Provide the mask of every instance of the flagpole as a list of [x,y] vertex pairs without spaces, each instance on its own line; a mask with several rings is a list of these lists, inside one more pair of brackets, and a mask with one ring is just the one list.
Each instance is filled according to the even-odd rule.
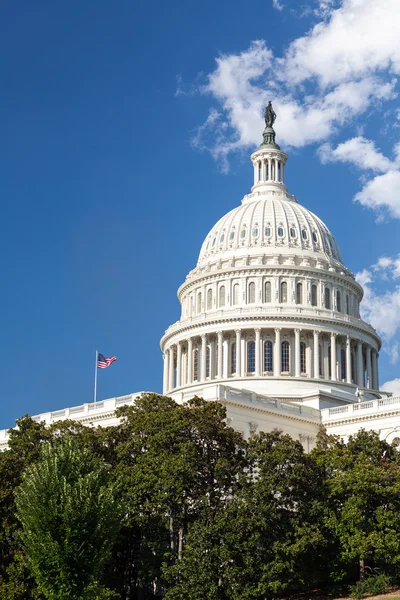
[[97,381],[98,363],[98,350],[96,350],[95,369],[94,388],[94,403],[96,403],[97,399]]

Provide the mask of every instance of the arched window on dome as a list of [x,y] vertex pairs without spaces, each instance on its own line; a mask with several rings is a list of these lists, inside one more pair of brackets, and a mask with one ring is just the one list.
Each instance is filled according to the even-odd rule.
[[197,297],[197,308],[196,306],[197,313],[200,313],[202,309],[202,296],[201,292],[198,292]]
[[195,348],[193,351],[193,377],[194,381],[198,381],[199,380],[198,375],[199,371],[198,358],[198,348]]
[[316,284],[312,284],[311,289],[311,305],[313,306],[317,306],[318,304],[317,290],[317,286]]
[[219,307],[224,307],[225,305],[226,298],[225,297],[225,286],[221,286],[219,289]]
[[286,283],[285,281],[281,283],[280,292],[280,299],[281,303],[287,303],[287,281]]
[[264,342],[264,363],[263,367],[264,372],[273,372],[273,347],[272,342],[268,340]]
[[300,370],[302,374],[305,374],[306,372],[306,346],[304,342],[301,342],[300,345]]
[[207,292],[207,310],[211,310],[212,309],[213,297],[212,290],[210,287]]
[[247,372],[250,373],[254,373],[255,371],[255,342],[253,341],[249,341],[247,347]]
[[324,290],[325,298],[325,308],[327,309],[331,309],[331,293],[329,288],[327,287],[325,287],[325,292]]
[[340,352],[340,363],[341,373],[341,377],[340,377],[343,381],[346,380],[346,375],[347,377],[346,370],[346,351],[342,348]]
[[255,284],[256,283],[252,282],[249,284],[248,291],[248,302],[251,303],[255,303]]
[[233,287],[233,292],[232,296],[233,300],[233,305],[237,305],[239,302],[239,284],[235,283]]
[[329,344],[328,349],[328,377],[331,378],[332,376],[332,370],[331,353],[331,347]]
[[271,301],[271,283],[270,281],[266,281],[264,287],[264,302],[266,303],[270,303]]
[[231,375],[234,375],[236,372],[236,342],[233,342],[231,345],[231,359],[230,363],[231,369]]
[[349,296],[350,295],[346,294],[346,314],[349,315],[350,313]]
[[290,370],[290,346],[288,341],[283,341],[281,345],[281,371],[284,372],[289,372]]
[[336,295],[336,307],[338,312],[342,312],[341,299],[341,294],[339,290],[337,290]]
[[210,359],[211,353],[210,348],[211,347],[207,346],[206,351],[206,377],[209,378],[210,376]]
[[302,283],[297,283],[296,288],[296,303],[301,305],[302,303],[303,305],[303,287]]

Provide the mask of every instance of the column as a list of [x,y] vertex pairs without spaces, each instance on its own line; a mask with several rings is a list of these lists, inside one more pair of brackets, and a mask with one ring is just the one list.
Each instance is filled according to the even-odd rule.
[[378,389],[377,378],[377,351],[374,349],[372,349],[372,389]]
[[261,351],[261,329],[256,327],[255,332],[255,374],[256,376],[260,376],[261,372],[260,349]]
[[236,336],[236,371],[235,375],[239,377],[242,375],[241,370],[241,331],[242,330],[239,329],[235,330]]
[[223,358],[222,375],[223,379],[228,379],[229,354],[229,339],[227,338],[223,340]]
[[187,353],[188,357],[187,376],[187,382],[188,384],[192,384],[193,378],[193,342],[192,338],[188,338],[188,346]]
[[181,342],[178,342],[177,347],[177,353],[176,382],[176,387],[180,387],[181,385],[181,378],[182,358],[182,347]]
[[174,387],[174,348],[171,346],[169,350],[169,379],[168,390],[172,390]]
[[169,358],[169,354],[167,350],[166,350],[163,355],[164,364],[163,365],[163,393],[166,393],[168,389],[168,385],[169,367],[168,362]]
[[337,333],[331,333],[331,380],[333,381],[337,381],[337,360],[336,341]]
[[224,378],[223,377],[223,332],[221,331],[217,333],[218,347],[218,358],[217,373],[217,377],[220,379]]
[[278,161],[279,160],[275,159],[275,172],[274,176],[275,174],[274,180],[275,182],[279,181],[278,176]]
[[216,370],[216,366],[215,361],[216,363],[216,358],[215,354],[216,346],[215,339],[213,338],[210,343],[210,379],[214,379],[215,378]]
[[357,385],[360,387],[364,387],[364,378],[363,357],[362,347],[363,345],[361,340],[357,341]]
[[275,334],[274,357],[274,376],[279,376],[281,373],[281,329],[279,328],[275,328]]
[[258,177],[259,163],[257,162],[258,163],[254,163],[254,186],[258,181]]
[[271,180],[272,169],[271,164],[271,160],[269,157],[268,162],[268,180]]
[[319,337],[320,331],[318,330],[314,330],[314,378],[320,378],[319,363]]
[[301,370],[300,355],[300,336],[301,330],[299,329],[295,329],[295,377],[300,377]]
[[350,336],[347,336],[346,343],[346,379],[347,383],[352,383],[351,370],[351,340]]
[[367,344],[366,353],[367,373],[367,387],[372,390],[372,373],[371,352],[371,346]]
[[206,334],[201,335],[201,364],[200,379],[201,381],[205,381],[206,377],[206,369],[207,347],[207,343]]

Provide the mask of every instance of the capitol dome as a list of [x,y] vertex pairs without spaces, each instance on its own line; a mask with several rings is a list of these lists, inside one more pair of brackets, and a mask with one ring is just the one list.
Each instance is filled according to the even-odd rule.
[[378,359],[381,341],[375,330],[360,318],[359,307],[364,291],[343,263],[336,240],[325,224],[313,213],[298,203],[296,197],[289,193],[285,183],[286,155],[275,142],[274,118],[269,118],[263,133],[263,142],[251,156],[254,175],[252,188],[238,206],[225,215],[213,226],[203,242],[197,263],[178,290],[181,312],[180,319],[166,330],[161,342],[164,359],[164,391],[179,401],[196,395],[210,398],[221,393],[221,384],[227,389],[283,400],[293,403],[309,403],[316,408],[347,402],[354,402],[360,389],[365,398],[375,398],[379,388]]

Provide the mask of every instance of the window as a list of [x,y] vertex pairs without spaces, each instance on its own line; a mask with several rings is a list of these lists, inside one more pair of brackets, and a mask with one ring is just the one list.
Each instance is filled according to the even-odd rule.
[[248,302],[251,303],[255,303],[255,284],[256,283],[252,282],[249,284],[248,293]]
[[307,232],[304,228],[302,231],[302,238],[305,240],[307,240],[308,236]]
[[212,244],[213,248],[215,246],[216,242],[216,237],[214,237]]
[[223,243],[224,242],[225,234],[222,234],[220,237],[220,243]]
[[316,232],[314,231],[313,230],[312,235],[313,241],[316,243],[318,243],[318,237]]
[[246,229],[242,229],[241,233],[240,234],[241,239],[245,239],[246,235]]
[[297,283],[296,290],[296,303],[299,304],[303,304],[303,288],[302,283]]
[[201,312],[202,304],[202,295],[200,291],[197,295],[197,313],[199,313]]
[[296,236],[296,232],[295,228],[291,227],[293,228],[290,228],[290,236],[293,238],[297,237]]
[[349,296],[350,295],[346,294],[346,314],[349,315],[350,313],[349,300]]
[[219,290],[219,306],[221,307],[225,306],[225,286],[221,286]]
[[284,232],[283,227],[279,226],[277,231],[278,233],[278,237],[282,237],[284,236]]
[[259,231],[258,227],[254,227],[252,231],[252,236],[254,237],[258,237],[259,233]]
[[281,285],[281,297],[280,299],[281,303],[286,303],[287,301],[287,282],[282,282]]
[[341,312],[341,294],[339,290],[337,290],[336,295],[336,299],[337,311],[340,312]]
[[331,298],[330,289],[327,287],[325,287],[325,308],[327,309],[331,309]]
[[239,303],[239,284],[234,284],[233,289],[233,304],[236,305]]
[[233,241],[235,236],[235,231],[233,231],[235,230],[231,231],[229,238],[230,241]]
[[196,347],[193,352],[193,379],[196,381],[198,381],[198,370],[199,372],[198,365],[198,350]]
[[211,347],[207,346],[206,351],[206,377],[210,377],[210,354],[211,356],[210,348]]
[[305,374],[306,372],[306,346],[304,342],[300,343],[300,370],[302,374]]
[[256,372],[255,371],[255,342],[251,340],[248,344],[247,349],[247,372],[252,373]]
[[290,349],[289,342],[285,341],[283,341],[281,345],[281,370],[284,372],[289,372],[290,368]]
[[270,303],[271,301],[271,283],[272,282],[269,281],[265,282],[265,287],[264,291],[265,293],[265,297],[264,301],[267,303]]
[[346,379],[346,353],[344,349],[341,349],[340,355],[341,361],[341,379],[344,380]]
[[265,235],[266,237],[270,237],[271,235],[271,229],[270,227],[266,227],[265,230]]
[[209,289],[207,292],[207,308],[208,310],[212,309],[212,303],[213,299],[212,294],[212,289]]
[[351,379],[354,384],[355,381],[355,355],[353,351],[351,353]]
[[271,341],[265,341],[264,344],[264,369],[262,369],[266,372],[272,372],[273,370],[273,346]]
[[311,305],[313,306],[317,306],[318,302],[317,301],[317,287],[314,283],[311,288]]
[[231,373],[232,375],[236,373],[236,344],[234,341],[231,346]]

